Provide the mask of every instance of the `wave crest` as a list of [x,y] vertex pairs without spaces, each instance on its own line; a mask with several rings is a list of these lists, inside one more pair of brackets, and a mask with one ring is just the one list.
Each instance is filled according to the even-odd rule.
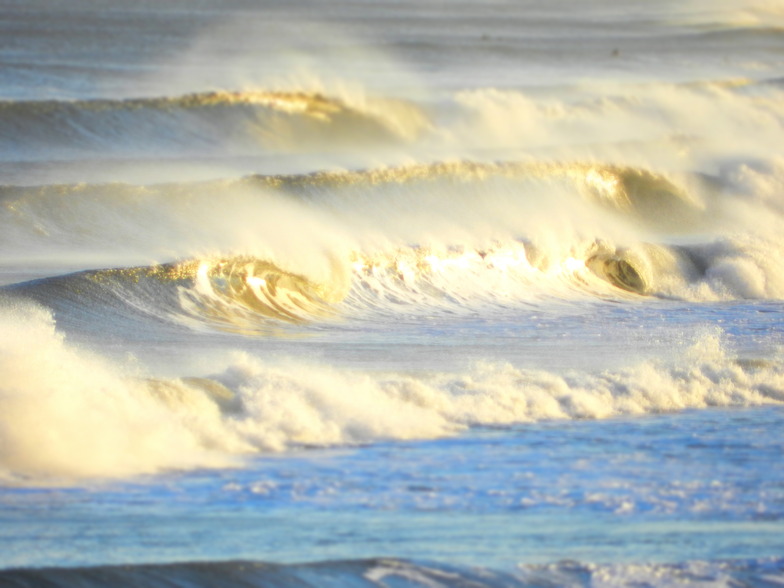
[[[170,321],[183,322],[196,329],[208,328],[248,334],[269,332],[270,322],[299,324],[330,315],[331,305],[341,300],[345,294],[343,285],[334,280],[332,284],[316,283],[302,275],[284,270],[272,262],[255,258],[240,256],[214,259],[210,258],[159,265],[91,271],[30,284],[20,289],[38,300],[51,303],[62,296],[63,290],[91,295],[97,305],[106,300],[105,292],[111,293],[120,304]],[[57,289],[56,297],[49,291]]]

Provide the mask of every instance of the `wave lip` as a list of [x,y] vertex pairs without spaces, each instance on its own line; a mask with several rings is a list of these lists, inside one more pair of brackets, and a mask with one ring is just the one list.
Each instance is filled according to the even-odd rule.
[[283,270],[269,261],[243,257],[217,261],[202,261],[189,265],[196,270],[192,273],[193,287],[179,289],[180,306],[186,314],[198,320],[205,320],[226,330],[251,333],[262,327],[264,322],[269,319],[290,323],[300,324],[330,314],[332,305],[344,296],[340,291],[325,284],[318,284],[301,275]]

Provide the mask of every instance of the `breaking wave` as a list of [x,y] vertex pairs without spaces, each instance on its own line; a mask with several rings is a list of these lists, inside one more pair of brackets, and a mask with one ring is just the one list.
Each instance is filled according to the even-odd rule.
[[[17,260],[64,257],[110,266],[3,288],[54,308],[80,299],[105,309],[125,307],[164,320],[184,322],[190,326],[246,333],[266,332],[275,323],[298,324],[418,312],[472,313],[481,308],[514,307],[550,299],[621,298],[647,296],[699,301],[784,298],[783,239],[778,228],[783,211],[777,201],[781,173],[745,168],[731,178],[656,173],[647,169],[587,163],[457,161],[355,171],[326,171],[303,175],[258,175],[232,180],[158,185],[100,184],[0,188],[0,219],[5,229],[0,239]],[[129,264],[113,252],[130,250],[140,259],[165,256],[177,261],[152,264]]]
[[[122,322],[135,315],[185,325],[196,330],[216,330],[252,335],[277,333],[283,325],[317,326],[328,323],[422,315],[467,316],[513,308],[530,309],[532,305],[546,305],[548,300],[622,299],[629,296],[702,293],[731,292],[733,297],[763,298],[757,266],[736,257],[741,250],[724,243],[705,250],[648,246],[633,250],[614,249],[597,242],[585,247],[580,257],[570,256],[560,260],[543,260],[541,251],[529,243],[517,242],[481,250],[459,248],[443,252],[416,248],[375,255],[354,255],[340,262],[335,261],[328,280],[319,282],[263,259],[248,257],[207,258],[160,265],[89,271],[3,287],[5,292],[35,300],[48,307],[60,310],[82,304]],[[759,250],[760,266],[766,252]]]
[[32,304],[6,301],[0,316],[0,328],[7,336],[0,340],[0,402],[4,406],[0,421],[0,477],[10,484],[67,483],[76,479],[116,477],[153,473],[164,470],[237,465],[243,456],[312,446],[353,445],[389,440],[432,439],[457,434],[468,426],[506,426],[552,419],[598,419],[709,407],[739,407],[784,403],[784,371],[782,361],[739,361],[725,351],[716,333],[698,338],[691,350],[676,362],[650,361],[625,369],[596,374],[578,372],[562,374],[484,362],[457,373],[409,374],[364,372],[334,368],[300,360],[269,361],[246,354],[237,355],[216,373],[170,378],[149,377],[69,343],[56,328],[50,312]]

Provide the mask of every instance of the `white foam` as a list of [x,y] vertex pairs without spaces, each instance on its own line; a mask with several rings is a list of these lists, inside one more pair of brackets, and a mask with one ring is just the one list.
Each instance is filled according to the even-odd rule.
[[121,476],[158,471],[162,468],[188,468],[202,465],[227,463],[224,457],[207,451],[196,432],[152,396],[144,380],[123,375],[121,370],[98,357],[67,344],[62,335],[56,331],[50,313],[38,307],[21,304],[0,313],[0,371],[3,375],[0,392],[0,476],[19,481],[44,479],[49,481],[83,477]]
[[233,465],[239,456],[313,445],[360,444],[383,440],[432,439],[457,433],[465,427],[477,425],[511,425],[550,419],[596,419],[716,406],[746,406],[784,402],[784,374],[780,362],[745,367],[725,353],[716,332],[701,336],[680,363],[649,362],[613,372],[560,374],[518,368],[508,364],[482,363],[459,373],[419,375],[364,373],[293,361],[266,362],[246,354],[237,356],[214,376],[196,378],[146,379],[67,343],[57,331],[49,313],[32,305],[5,308],[0,316],[0,369],[4,375],[0,388],[0,471],[3,478],[16,483],[54,483],[83,478],[120,477],[172,469]]

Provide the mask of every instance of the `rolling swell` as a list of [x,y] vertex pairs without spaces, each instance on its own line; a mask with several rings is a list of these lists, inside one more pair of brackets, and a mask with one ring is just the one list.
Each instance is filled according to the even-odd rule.
[[[683,187],[666,175],[641,168],[589,162],[528,161],[488,162],[457,160],[393,167],[385,167],[360,170],[321,171],[305,174],[252,175],[236,180],[220,180],[190,183],[137,186],[122,183],[102,184],[65,184],[45,186],[0,186],[0,198],[8,206],[23,204],[25,200],[58,197],[78,198],[87,197],[131,198],[147,194],[167,197],[204,191],[224,191],[243,186],[277,190],[311,197],[341,191],[371,190],[386,186],[423,186],[482,184],[495,179],[506,179],[523,183],[531,180],[565,182],[580,194],[603,206],[635,215],[657,225],[686,223],[702,210],[701,204]],[[708,183],[703,177],[688,178],[693,183]]]
[[301,175],[249,176],[249,180],[267,186],[298,192],[308,192],[345,187],[357,187],[364,188],[395,184],[400,185],[443,181],[457,184],[478,183],[496,178],[503,178],[520,181],[529,180],[566,181],[586,197],[603,206],[629,213],[656,225],[687,223],[694,219],[700,207],[684,188],[680,187],[665,175],[641,168],[586,162],[555,162],[541,161],[495,162],[451,161],[406,166],[355,171],[323,172]]
[[[482,162],[460,160],[358,170],[320,171],[307,174],[252,175],[237,179],[143,185],[120,183],[92,184],[61,184],[37,186],[0,186],[0,206],[16,215],[11,224],[32,215],[57,215],[60,208],[73,208],[80,205],[130,208],[145,200],[165,207],[173,203],[190,203],[199,199],[226,197],[240,190],[251,191],[259,200],[271,192],[297,197],[310,205],[336,204],[349,213],[351,206],[362,200],[380,202],[394,199],[403,190],[416,195],[445,194],[436,204],[445,209],[450,206],[450,192],[470,190],[477,210],[484,208],[483,198],[492,203],[493,191],[515,191],[515,199],[521,202],[539,197],[536,187],[566,188],[575,198],[587,201],[600,208],[618,213],[645,226],[672,231],[686,231],[703,221],[708,211],[698,195],[713,189],[711,180],[701,176],[675,177],[641,168],[589,162],[532,161]],[[46,222],[46,217],[30,219],[40,224]],[[55,217],[56,225],[65,219]]]
[[0,157],[15,161],[35,158],[45,154],[49,157],[73,156],[81,151],[110,153],[159,152],[212,153],[218,147],[231,150],[306,150],[328,145],[332,148],[394,143],[416,137],[427,125],[426,117],[418,107],[404,101],[388,100],[369,101],[356,107],[318,93],[261,91],[241,92],[217,91],[170,97],[125,99],[121,100],[100,99],[68,101],[0,101]]
[[618,564],[608,565],[586,564],[568,561],[545,565],[523,565],[513,574],[484,569],[414,562],[409,560],[376,558],[364,560],[330,561],[318,563],[285,565],[247,561],[161,564],[72,568],[13,569],[0,571],[0,582],[9,588],[27,588],[44,585],[53,588],[78,586],[85,588],[112,586],[117,588],[143,586],[150,588],[177,586],[183,588],[205,588],[209,586],[236,587],[366,587],[456,587],[487,588],[539,586],[560,586],[568,588],[606,586],[622,586],[721,585],[766,586],[778,585],[784,578],[784,563],[781,559],[700,561],[675,564]]

